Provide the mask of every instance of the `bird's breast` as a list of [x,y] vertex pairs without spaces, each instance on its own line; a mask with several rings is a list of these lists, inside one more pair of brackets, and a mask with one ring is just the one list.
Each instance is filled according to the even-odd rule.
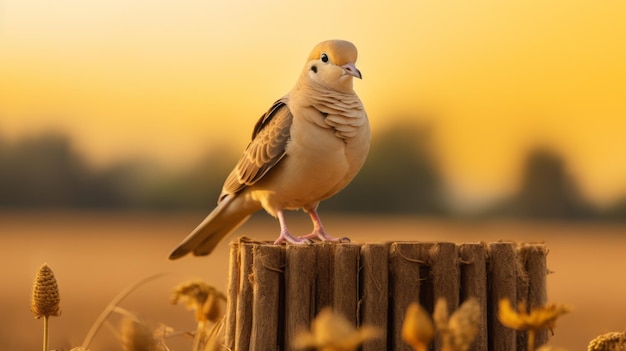
[[255,196],[261,201],[268,212],[275,208],[290,209],[295,209],[314,205],[318,202],[331,196],[344,186],[339,186],[351,171],[350,163],[346,157],[346,143],[340,138],[336,137],[332,128],[324,128],[312,125],[307,121],[294,119],[291,130],[291,137],[286,149],[286,156],[261,180],[254,187]]

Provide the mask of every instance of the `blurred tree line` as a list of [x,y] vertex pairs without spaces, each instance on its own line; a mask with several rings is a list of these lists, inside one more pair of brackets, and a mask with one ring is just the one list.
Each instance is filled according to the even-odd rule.
[[[168,171],[147,160],[126,160],[101,169],[90,166],[85,159],[73,146],[67,135],[56,132],[49,132],[8,143],[0,138],[0,208],[85,208],[170,210],[211,209],[215,203],[223,181],[240,155],[222,150],[208,154],[191,167],[175,172]],[[454,215],[445,196],[445,186],[431,144],[431,130],[428,126],[398,125],[374,135],[371,151],[363,170],[345,190],[322,204],[325,212],[393,213],[444,216]],[[565,160],[552,150],[539,147],[529,151],[524,161],[520,184],[516,193],[484,211],[481,215],[544,219],[588,220],[595,219],[626,220],[626,197],[607,209],[594,208],[579,190],[575,180],[568,172]]]

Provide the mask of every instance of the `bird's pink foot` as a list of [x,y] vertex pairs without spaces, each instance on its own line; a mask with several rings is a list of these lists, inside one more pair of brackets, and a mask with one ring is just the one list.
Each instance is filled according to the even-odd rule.
[[285,220],[283,210],[277,211],[277,216],[279,220],[281,231],[279,237],[275,240],[274,244],[279,245],[283,243],[283,242],[287,242],[293,244],[312,244],[311,240],[304,238],[297,238],[292,235],[287,228]]
[[293,236],[290,232],[286,230],[282,230],[278,238],[275,240],[274,245],[279,245],[283,243],[283,242],[287,242],[292,244],[301,245],[305,244],[309,245],[313,243],[312,242],[311,240],[307,238],[298,238]]
[[345,243],[349,243],[350,239],[347,237],[334,237],[330,235],[323,230],[314,230],[312,233],[305,235],[299,237],[299,239],[318,239],[322,241],[338,242]]

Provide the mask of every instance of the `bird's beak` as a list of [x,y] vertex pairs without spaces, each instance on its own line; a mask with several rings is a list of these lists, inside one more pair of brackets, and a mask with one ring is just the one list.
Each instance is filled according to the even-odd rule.
[[348,63],[342,66],[341,66],[344,70],[345,74],[348,74],[360,79],[362,79],[362,77],[361,73],[356,67],[354,64],[355,63]]

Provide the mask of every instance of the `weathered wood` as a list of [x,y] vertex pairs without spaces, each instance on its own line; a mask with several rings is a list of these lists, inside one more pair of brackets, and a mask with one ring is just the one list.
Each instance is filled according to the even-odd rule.
[[[332,305],[334,310],[342,315],[356,327],[358,324],[358,316],[357,305],[359,297],[359,256],[360,246],[355,244],[339,244],[334,246],[333,287],[333,301]],[[323,285],[323,280],[322,283],[317,285]]]
[[452,243],[440,242],[442,243],[435,243],[429,251],[431,268],[431,275],[433,282],[433,289],[435,301],[441,298],[446,300],[448,307],[448,311],[452,312],[459,306],[460,292],[460,276],[458,252],[456,244]]
[[497,316],[498,306],[498,302],[504,298],[508,298],[515,306],[517,295],[517,270],[518,262],[514,243],[510,242],[499,242],[489,244],[489,271],[490,275],[489,292],[489,341],[489,350],[516,350],[516,332],[502,325]]
[[309,329],[311,320],[313,319],[315,310],[315,292],[316,286],[315,282],[316,274],[316,246],[304,246],[288,245],[286,249],[285,264],[285,315],[284,322],[285,340],[284,342],[285,350],[294,350],[292,343],[299,331]]
[[316,272],[316,281],[324,283],[315,285],[315,307],[314,314],[319,313],[324,307],[333,307],[334,286],[333,282],[334,278],[333,272],[334,262],[334,256],[335,244],[327,242],[323,242],[312,246],[315,248],[316,262],[315,270]]
[[[470,350],[525,350],[525,333],[514,331],[502,325],[497,316],[499,299],[508,298],[515,305],[525,300],[530,308],[546,305],[546,245],[528,244],[518,246],[511,242],[460,244],[437,242],[432,243],[402,242],[379,244],[342,244],[318,243],[308,246],[287,245],[279,246],[239,241],[231,244],[230,265],[225,337],[225,346],[234,350],[294,350],[292,343],[298,332],[310,328],[311,321],[322,308],[330,306],[356,326],[368,325],[380,328],[384,337],[365,342],[361,349],[365,351],[394,350],[410,350],[401,338],[401,330],[406,309],[411,302],[419,302],[431,313],[438,298],[445,298],[450,314],[463,302],[470,298],[476,298],[482,311],[478,334]],[[547,336],[539,332],[536,339],[537,345],[545,343]],[[430,350],[440,350],[439,342],[435,341]]]
[[479,303],[481,314],[476,338],[469,351],[483,351],[488,349],[487,294],[487,280],[486,259],[487,255],[486,246],[481,243],[469,243],[460,245],[459,250],[460,264],[461,285],[460,297],[462,302],[470,298],[475,298]]
[[[520,257],[524,265],[527,278],[527,295],[524,299],[527,303],[529,310],[543,306],[547,303],[547,293],[546,280],[548,272],[546,262],[547,249],[545,244],[525,244],[520,247]],[[543,329],[535,334],[535,346],[536,348],[548,342],[549,336],[548,330]]]
[[[460,273],[458,257],[458,252],[456,244],[442,242],[433,244],[429,251],[429,262],[431,267],[431,271],[428,279],[432,279],[433,295],[435,303],[440,299],[444,299],[447,304],[447,309],[451,315],[459,306],[460,292]],[[440,350],[441,346],[438,339],[435,342],[435,350]]]
[[379,328],[383,334],[381,338],[368,341],[363,344],[362,351],[383,351],[387,350],[388,329],[389,293],[388,287],[389,281],[388,265],[389,251],[387,244],[365,244],[361,246],[360,255],[360,263],[361,267],[360,278],[360,298],[359,302],[360,318],[360,324],[373,326]]
[[239,287],[237,296],[236,317],[236,337],[234,345],[234,350],[249,350],[250,346],[250,340],[252,324],[252,315],[249,311],[252,305],[253,297],[252,285],[249,279],[252,273],[253,255],[254,244],[241,242],[240,245],[240,262]]
[[230,243],[230,253],[228,281],[227,296],[225,322],[225,346],[229,349],[234,349],[234,347],[236,336],[236,308],[238,299],[237,298],[239,287],[239,274],[240,270],[239,247],[239,241],[234,241]]
[[419,244],[415,243],[391,243],[389,250],[389,285],[390,295],[389,299],[391,304],[390,313],[390,344],[392,350],[403,350],[410,351],[413,349],[402,340],[401,334],[405,313],[409,305],[413,302],[419,302],[420,292],[420,263],[424,263],[419,258]]
[[[517,251],[517,261],[518,265],[517,276],[517,295],[516,300],[518,304],[518,308],[524,305],[528,308],[528,297],[529,281],[527,273],[524,269],[525,265],[520,248],[518,246]],[[527,333],[522,331],[516,331],[517,346],[520,351],[525,348],[527,344]]]
[[251,279],[253,283],[252,323],[250,345],[250,350],[274,350],[278,345],[280,332],[279,327],[281,319],[279,315],[280,307],[280,287],[283,273],[282,268],[282,254],[283,250],[278,246],[260,245],[255,245],[253,253],[254,261],[252,267],[253,274]]

